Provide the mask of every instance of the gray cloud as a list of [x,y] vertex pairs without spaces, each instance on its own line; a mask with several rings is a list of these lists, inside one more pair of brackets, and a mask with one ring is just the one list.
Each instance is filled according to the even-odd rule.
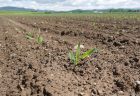
[[0,0],[0,6],[13,6],[29,8],[40,9],[57,10],[65,10],[82,9],[94,9],[115,8],[140,8],[140,0]]

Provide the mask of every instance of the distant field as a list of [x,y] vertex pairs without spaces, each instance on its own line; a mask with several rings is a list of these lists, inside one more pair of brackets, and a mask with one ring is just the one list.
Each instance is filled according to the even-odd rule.
[[80,16],[87,15],[93,16],[91,15],[98,17],[104,17],[111,18],[109,17],[120,18],[139,18],[140,17],[140,13],[138,12],[127,12],[123,13],[121,12],[117,12],[107,13],[109,12],[101,13],[72,13],[68,12],[64,13],[65,12],[61,13],[60,12],[58,13],[54,12],[56,13],[44,12],[38,12],[24,11],[0,11],[0,15],[23,15],[27,16],[25,15],[30,16],[68,16],[66,15],[71,16],[78,16],[76,15]]
[[43,12],[37,12],[25,11],[0,11],[0,15],[42,15],[46,13]]

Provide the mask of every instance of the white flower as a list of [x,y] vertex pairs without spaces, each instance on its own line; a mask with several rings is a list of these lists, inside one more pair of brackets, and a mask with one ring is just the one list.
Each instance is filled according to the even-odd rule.
[[[80,45],[80,48],[83,49],[85,48],[84,45]],[[75,51],[78,47],[78,45],[74,46],[74,47]]]

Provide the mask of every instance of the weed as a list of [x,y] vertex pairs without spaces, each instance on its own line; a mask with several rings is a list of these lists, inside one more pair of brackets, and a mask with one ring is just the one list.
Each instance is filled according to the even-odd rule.
[[69,54],[69,58],[72,63],[76,64],[76,65],[80,63],[80,61],[88,57],[93,54],[93,53],[97,51],[97,50],[98,49],[94,48],[88,50],[82,54],[81,55],[80,47],[80,43],[79,43],[76,49],[76,52],[74,52],[70,51]]

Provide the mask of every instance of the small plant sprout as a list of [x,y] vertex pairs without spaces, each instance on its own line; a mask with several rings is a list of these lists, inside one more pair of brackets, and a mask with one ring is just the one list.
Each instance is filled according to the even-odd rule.
[[30,33],[27,33],[25,37],[28,39],[32,39],[36,41],[38,44],[42,44],[44,42],[44,38],[40,35],[40,31],[39,30],[39,35],[37,35],[34,37],[33,33],[29,32]]
[[41,44],[45,41],[44,40],[42,36],[38,35],[37,39],[37,43],[40,44]]
[[26,38],[29,39],[33,39],[33,33],[30,32],[26,34]]
[[80,43],[79,43],[76,48],[76,52],[72,52],[72,51],[69,52],[69,56],[70,62],[71,62],[77,65],[78,64],[79,64],[81,60],[83,60],[91,55],[98,50],[95,48],[90,49],[85,52],[82,54],[81,53],[81,48],[80,50],[81,46]]

